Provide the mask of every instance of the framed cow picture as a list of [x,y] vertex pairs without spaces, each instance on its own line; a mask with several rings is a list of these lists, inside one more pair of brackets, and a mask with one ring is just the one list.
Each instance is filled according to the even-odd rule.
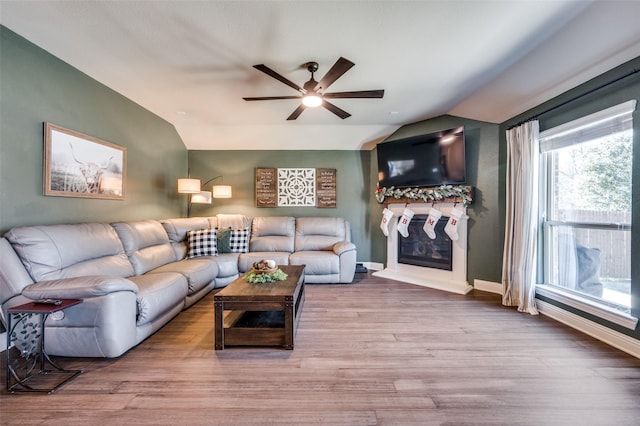
[[80,197],[89,198],[124,200],[125,195],[126,169],[126,148],[74,131],[49,123],[44,122],[44,134],[43,191],[46,196]]

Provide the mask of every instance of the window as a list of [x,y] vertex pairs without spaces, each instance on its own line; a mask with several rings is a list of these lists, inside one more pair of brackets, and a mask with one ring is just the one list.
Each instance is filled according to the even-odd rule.
[[630,271],[631,267],[631,200],[632,178],[632,113],[635,108],[635,101],[630,101],[543,132],[540,136],[541,162],[540,217],[541,221],[540,268],[543,284],[562,293],[570,299],[583,300],[592,305],[601,305],[628,315],[631,307]]

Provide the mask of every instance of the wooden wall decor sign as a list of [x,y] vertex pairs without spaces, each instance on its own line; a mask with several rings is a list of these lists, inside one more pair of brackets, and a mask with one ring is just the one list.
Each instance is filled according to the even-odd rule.
[[255,168],[255,189],[256,207],[302,207],[337,208],[337,188],[336,169],[326,168]]
[[255,187],[256,207],[277,207],[277,168],[255,168]]
[[337,176],[336,169],[322,168],[317,168],[316,189],[316,207],[321,208],[336,208],[337,204]]

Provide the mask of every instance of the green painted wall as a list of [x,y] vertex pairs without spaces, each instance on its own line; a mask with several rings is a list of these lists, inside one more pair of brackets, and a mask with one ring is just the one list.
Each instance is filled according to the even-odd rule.
[[[105,222],[179,216],[181,199],[175,194],[177,178],[187,172],[187,150],[172,125],[55,57],[4,27],[0,28],[0,234],[17,225],[85,222],[90,221]],[[126,197],[124,201],[60,197],[46,197],[42,195],[43,122],[50,122],[125,147],[127,151]]]
[[[241,213],[251,217],[260,216],[341,216],[350,222],[352,230],[352,241],[356,244],[358,252],[357,261],[369,261],[371,256],[370,218],[367,204],[370,192],[370,152],[362,151],[324,151],[320,150],[306,151],[205,151],[193,150],[188,152],[191,177],[198,178],[203,182],[222,174],[224,183],[233,186],[233,199],[214,199],[212,205],[194,204],[192,210],[192,216],[208,216],[220,213]],[[260,208],[255,207],[255,167],[296,168],[335,168],[337,172],[337,208],[294,207]],[[183,213],[186,209],[187,196],[183,195]],[[223,182],[220,178],[210,185]],[[208,184],[207,189],[212,189]]]
[[[465,126],[467,183],[475,188],[475,201],[467,210],[469,216],[468,253],[468,280],[471,285],[475,279],[497,282],[501,281],[503,241],[504,229],[499,227],[500,202],[498,185],[500,170],[498,163],[499,153],[499,126],[495,124],[461,118],[453,116],[443,116],[403,126],[385,141],[389,141],[434,132],[459,126]],[[387,241],[379,229],[382,208],[372,195],[370,202],[370,208],[375,214],[372,220],[373,247],[385,247]],[[377,157],[374,150],[371,161],[373,189],[377,183]],[[381,263],[386,255],[377,258]]]
[[[500,165],[506,164],[506,141],[505,132],[507,128],[532,117],[538,117],[541,132],[545,130],[632,99],[636,99],[640,103],[640,72],[601,89],[595,89],[617,79],[627,73],[640,69],[640,57],[639,57],[604,74],[506,122],[500,125]],[[637,261],[640,257],[640,198],[640,105],[637,104],[633,119],[634,143],[633,160],[633,175],[631,249],[631,274],[632,314],[636,317],[640,316],[640,265]],[[633,331],[629,330],[588,315],[567,306],[562,306],[567,310],[612,328],[640,339],[640,325]],[[504,173],[500,174],[500,195],[504,197],[506,185]],[[503,227],[505,214],[503,209],[500,219]],[[569,101],[575,97],[585,95],[578,100]],[[557,108],[548,113],[542,113],[550,108]],[[551,300],[546,300],[550,303],[559,304]],[[568,101],[567,105],[556,107]]]

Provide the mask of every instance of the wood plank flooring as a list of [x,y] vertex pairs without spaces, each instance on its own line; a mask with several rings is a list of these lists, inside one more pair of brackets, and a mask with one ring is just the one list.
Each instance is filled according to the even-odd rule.
[[544,317],[517,313],[514,309],[501,306],[498,295],[475,291],[464,297],[358,273],[352,285],[306,285],[307,296],[296,338],[295,351],[267,348],[230,348],[216,352],[213,347],[213,294],[181,314],[148,340],[116,360],[59,358],[64,367],[86,369],[84,374],[52,395],[6,393],[4,355],[1,374],[0,413],[1,424],[12,425],[132,425],[136,424],[173,425],[319,424],[338,425],[640,425],[640,360]]

